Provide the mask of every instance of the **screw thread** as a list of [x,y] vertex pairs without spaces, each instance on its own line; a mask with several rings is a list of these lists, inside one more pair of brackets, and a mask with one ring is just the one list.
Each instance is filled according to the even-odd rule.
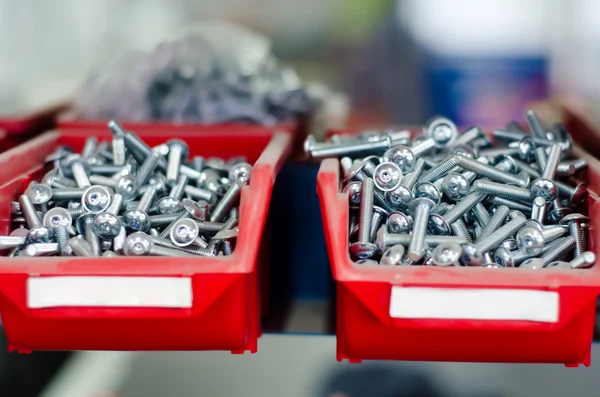
[[489,222],[491,220],[491,216],[483,204],[480,202],[475,205],[471,210],[471,211],[481,227],[485,227]]
[[172,214],[165,214],[148,216],[152,227],[162,226],[163,225],[167,225],[179,219],[179,217],[183,214],[181,213],[176,213]]
[[169,197],[173,198],[177,200],[181,200],[182,199],[185,192],[185,188],[188,182],[188,177],[184,175],[180,175],[177,180],[177,182],[172,188],[170,192]]
[[72,200],[81,199],[81,198],[86,190],[86,188],[67,188],[65,189],[54,189],[52,197],[54,200]]
[[240,181],[236,181],[236,182],[232,184],[224,195],[215,207],[211,214],[210,219],[211,222],[217,222],[221,220],[235,204],[239,199],[241,194],[241,190],[244,185],[244,183]]
[[96,150],[98,146],[98,139],[95,137],[91,137],[87,138],[83,148],[81,154],[82,157],[88,159],[92,157],[96,152]]
[[94,254],[94,256],[100,256],[101,252],[101,245],[100,238],[94,232],[92,223],[87,223],[85,226],[85,239],[89,244],[91,249]]
[[537,117],[537,116],[533,110],[528,110],[526,113],[526,120],[529,127],[533,135],[540,138],[546,138],[546,134]]
[[388,212],[392,212],[395,210],[394,206],[390,204],[386,198],[385,194],[377,189],[373,189],[374,200],[378,206],[382,207],[384,209]]
[[93,174],[112,175],[121,171],[127,167],[121,166],[116,166],[112,164],[104,164],[102,165],[90,165],[90,170],[91,174]]
[[223,245],[222,250],[225,256],[226,255],[231,255],[233,251],[232,243],[229,241],[226,240],[222,242]]
[[69,238],[69,234],[67,228],[63,226],[61,226],[54,228],[54,232],[56,240],[58,244],[58,252],[62,254],[64,254],[64,250],[68,243]]
[[71,168],[73,175],[78,187],[87,187],[91,186],[88,176],[83,165],[79,162],[76,162],[72,164]]
[[421,175],[425,164],[425,162],[422,158],[418,158],[415,163],[411,172],[407,173],[402,179],[401,184],[403,186],[409,190],[411,190]]
[[378,231],[382,221],[383,221],[381,212],[375,212],[373,215],[372,220],[372,224],[371,224],[369,241],[372,242],[376,239],[377,231]]
[[201,222],[201,231],[208,230],[212,230],[211,228],[220,226],[219,231],[230,230],[238,226],[238,222],[237,218],[229,218],[226,222],[221,224],[217,223],[205,222]]
[[[454,243],[459,243],[459,244],[467,242],[464,237],[458,236],[429,235],[426,235],[424,239],[425,243],[430,246],[436,246],[440,244],[449,242]],[[412,235],[408,234],[403,234],[387,233],[386,238],[386,246],[396,245],[399,244],[404,246],[408,246]]]
[[418,205],[415,210],[413,229],[413,233],[409,243],[407,255],[411,260],[416,262],[421,259],[425,250],[425,239],[430,209],[427,205]]
[[389,144],[389,140],[383,139],[375,142],[361,142],[336,145],[322,145],[309,149],[310,156],[314,159],[320,159],[333,157],[352,156],[360,153],[382,151],[388,148]]
[[557,168],[560,161],[562,154],[562,150],[559,144],[553,144],[550,148],[550,152],[547,158],[546,164],[543,169],[542,178],[553,180],[555,179]]
[[172,229],[177,222],[182,219],[191,218],[191,214],[189,212],[185,211],[186,212],[181,213],[177,218],[167,225],[167,226],[159,235],[159,237],[163,238],[167,238],[169,236]]
[[208,190],[207,190],[189,185],[187,185],[184,190],[186,194],[187,194],[195,200],[204,200],[210,203],[214,198],[214,193]]
[[73,252],[76,256],[85,257],[93,257],[94,254],[90,245],[87,241],[82,238],[73,238],[68,241],[68,244]]
[[19,198],[19,202],[21,210],[27,222],[29,229],[41,226],[42,223],[33,204],[29,198],[29,197],[25,195],[21,195]]
[[92,185],[103,185],[108,186],[112,188],[116,188],[117,184],[118,181],[109,177],[101,175],[89,175],[89,180]]
[[523,216],[518,216],[511,220],[507,223],[491,233],[484,238],[481,238],[476,242],[475,247],[480,253],[484,253],[489,251],[496,246],[497,246],[505,239],[509,236],[513,234],[517,231],[527,222],[527,218]]
[[521,186],[525,183],[520,177],[506,173],[492,166],[483,163],[460,154],[455,154],[454,157],[456,165],[471,171],[475,172],[480,175],[485,176],[495,181],[510,184],[514,184]]
[[374,181],[370,177],[363,180],[361,187],[361,200],[359,212],[359,236],[358,241],[364,243],[369,242],[370,240],[371,229],[373,213],[374,197],[373,193],[374,189]]
[[144,193],[141,198],[137,206],[137,210],[148,213],[149,210],[156,195],[157,191],[157,189],[155,185],[153,185],[148,188]]
[[531,214],[532,208],[528,205],[523,203],[515,202],[511,200],[501,197],[494,197],[492,200],[492,204],[498,206],[505,206],[512,210],[516,210],[527,214]]
[[571,222],[569,225],[569,230],[570,234],[575,240],[574,256],[579,257],[583,252],[587,251],[587,243],[584,229],[581,225],[576,222]]
[[182,151],[180,145],[174,145],[170,147],[168,155],[168,159],[166,175],[168,181],[177,181],[179,177],[179,168],[181,163]]
[[548,250],[539,257],[544,260],[544,264],[547,264],[556,260],[560,258],[565,255],[574,248],[576,243],[574,238],[571,235],[566,237],[555,240],[548,245]]
[[459,202],[447,211],[442,217],[448,224],[452,224],[461,217],[469,210],[486,197],[486,193],[473,192],[466,196]]
[[469,231],[468,230],[466,225],[462,219],[460,219],[451,224],[451,228],[454,235],[456,236],[463,237],[467,242],[471,243],[473,242],[472,237]]
[[136,177],[136,183],[139,187],[145,185],[149,178],[152,173],[156,168],[160,159],[162,158],[159,153],[151,152],[148,157],[143,160],[142,165],[138,169]]
[[532,197],[529,189],[522,188],[489,181],[485,180],[477,180],[473,185],[473,189],[474,191],[492,195],[504,197],[513,200],[521,200],[530,201]]
[[179,257],[183,256],[190,257],[195,255],[182,250],[168,247],[165,246],[153,245],[150,251],[151,255],[171,257]]
[[112,142],[112,146],[113,164],[120,166],[124,165],[126,160],[126,155],[124,137],[123,135],[113,136]]
[[452,155],[444,160],[436,166],[432,168],[426,173],[420,176],[418,180],[420,182],[432,182],[439,179],[445,175],[456,166],[456,159],[454,155]]

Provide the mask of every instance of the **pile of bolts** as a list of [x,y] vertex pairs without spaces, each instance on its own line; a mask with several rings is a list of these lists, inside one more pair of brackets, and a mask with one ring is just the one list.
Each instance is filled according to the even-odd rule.
[[189,149],[185,142],[174,139],[150,149],[134,132],[125,131],[117,121],[109,121],[108,126],[113,135],[112,140],[99,142],[96,137],[88,138],[81,153],[77,154],[67,147],[60,147],[46,159],[46,166],[51,168],[39,182],[33,181],[11,206],[13,229],[9,236],[0,236],[0,249],[10,250],[8,255],[14,257],[60,256],[103,257],[151,255],[177,257],[229,255],[233,252],[238,234],[239,200],[243,186],[249,182],[253,167],[243,158],[230,159],[194,157],[188,160]]
[[585,160],[571,157],[572,141],[564,126],[559,123],[547,129],[532,110],[527,110],[526,115],[529,132],[515,122],[509,123],[505,129],[493,131],[494,146],[480,127],[471,127],[459,134],[456,125],[448,118],[436,117],[426,124],[421,135],[411,139],[411,131],[366,131],[355,136],[333,135],[329,143],[317,143],[311,135],[305,141],[305,151],[312,159],[339,158],[343,176],[342,191],[349,195],[349,253],[353,260],[362,265],[409,265],[505,267],[571,269],[591,268],[595,262],[595,253],[587,251],[589,218],[582,213],[586,210],[587,188],[581,181],[587,168]]

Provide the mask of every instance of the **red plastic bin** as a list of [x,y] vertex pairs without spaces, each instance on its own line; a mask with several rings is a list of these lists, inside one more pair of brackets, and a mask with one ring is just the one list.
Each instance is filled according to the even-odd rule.
[[[348,234],[349,214],[347,193],[340,193],[339,161],[335,159],[323,160],[317,179],[317,185],[332,273],[337,285],[337,358],[358,361],[369,359],[478,362],[563,363],[569,366],[589,365],[597,295],[600,291],[600,264],[589,270],[547,270],[541,271],[514,268],[496,269],[465,267],[448,268],[423,266],[378,267],[355,265],[348,255]],[[589,213],[596,215],[600,210],[600,162],[577,148],[575,153],[588,161]],[[600,218],[591,216],[590,250],[598,248]],[[439,306],[447,301],[455,304],[447,306],[440,314]],[[487,310],[482,315],[481,302]]]
[[[151,146],[176,137],[188,142],[191,155],[230,157],[244,154],[254,166],[250,184],[242,190],[238,242],[234,255],[223,257],[173,258],[159,257],[79,258],[74,257],[20,258],[0,258],[0,314],[11,350],[25,351],[50,349],[69,350],[230,350],[235,353],[255,352],[260,331],[257,269],[261,261],[262,236],[275,177],[291,148],[291,134],[260,127],[246,127],[244,131],[224,129],[220,127],[165,127],[158,130],[137,130],[138,135]],[[7,233],[10,223],[9,202],[22,192],[32,178],[39,178],[43,171],[43,159],[58,146],[66,144],[79,151],[90,133],[104,139],[110,136],[106,128],[81,130],[67,129],[48,132],[0,156],[0,232]]]

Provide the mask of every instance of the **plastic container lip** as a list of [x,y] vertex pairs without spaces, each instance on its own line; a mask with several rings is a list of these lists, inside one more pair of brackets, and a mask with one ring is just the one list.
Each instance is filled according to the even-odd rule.
[[[364,276],[371,282],[387,282],[403,286],[417,285],[421,286],[428,285],[439,287],[449,286],[456,287],[474,287],[479,286],[503,288],[538,288],[553,289],[570,286],[600,285],[600,268],[599,264],[585,271],[564,270],[558,269],[539,270],[506,268],[494,269],[471,267],[445,268],[416,266],[388,267],[370,267],[357,265],[350,259],[347,248],[348,234],[347,227],[330,234],[330,227],[325,226],[325,231],[330,247],[329,253],[334,278],[338,281],[365,281]],[[338,189],[340,179],[339,163],[338,159],[327,159],[322,162],[318,177],[318,187],[326,222],[348,224],[349,216],[347,193],[342,193]],[[579,146],[575,145],[573,154],[586,160],[590,166],[600,170],[600,161],[583,151]],[[594,190],[588,190],[591,199],[600,200]],[[590,242],[594,249],[594,240],[591,234]],[[588,180],[588,189],[594,187]],[[555,279],[560,274],[560,280]],[[500,277],[491,277],[492,274]]]
[[[227,256],[188,258],[184,261],[179,258],[157,257],[128,257],[106,258],[80,258],[50,257],[36,258],[35,263],[29,258],[11,258],[0,261],[0,273],[25,273],[43,275],[124,275],[132,274],[157,275],[207,273],[251,273],[254,269],[266,215],[269,198],[274,178],[290,150],[291,134],[284,132],[271,132],[262,127],[263,132],[254,134],[252,138],[266,138],[267,143],[260,156],[255,163],[250,184],[243,188],[240,203],[240,229],[236,249],[233,255]],[[87,137],[90,133],[52,131],[38,137],[0,156],[0,165],[9,161],[18,152],[26,152],[32,148],[43,148],[33,162],[49,153],[66,138],[76,137],[81,138]],[[158,137],[167,136],[164,132],[155,131],[139,134],[142,138],[154,135]],[[19,180],[25,177],[27,163],[17,178],[6,185],[19,184]],[[218,132],[218,137],[229,136],[240,136],[234,132]],[[198,140],[215,135],[210,130],[204,135],[194,135]],[[111,137],[110,133],[105,132],[98,137]],[[35,165],[28,170],[35,172]]]

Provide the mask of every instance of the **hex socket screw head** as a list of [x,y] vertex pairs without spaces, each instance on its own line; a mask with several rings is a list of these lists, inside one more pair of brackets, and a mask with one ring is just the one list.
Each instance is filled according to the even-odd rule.
[[348,199],[350,208],[358,209],[360,206],[361,196],[360,192],[361,192],[361,181],[354,181],[349,183],[343,188],[342,192],[348,194]]
[[199,228],[196,222],[189,218],[184,218],[176,221],[171,229],[169,238],[174,245],[180,247],[185,247],[191,245],[198,238],[199,234]]
[[392,162],[381,162],[375,169],[373,174],[373,178],[375,187],[384,192],[391,191],[397,188],[400,184],[403,175],[401,170],[399,166]]
[[470,189],[470,184],[468,180],[461,174],[457,173],[450,173],[443,178],[442,186],[442,190],[444,194],[448,198],[453,201],[459,201],[463,198],[469,193]]
[[33,204],[38,205],[46,204],[52,199],[53,193],[51,186],[41,183],[30,186],[26,189],[25,194],[30,199]]
[[84,192],[81,198],[81,202],[82,206],[86,212],[99,213],[105,211],[109,206],[111,202],[111,195],[109,191],[106,187],[98,185],[94,185],[87,188]]

